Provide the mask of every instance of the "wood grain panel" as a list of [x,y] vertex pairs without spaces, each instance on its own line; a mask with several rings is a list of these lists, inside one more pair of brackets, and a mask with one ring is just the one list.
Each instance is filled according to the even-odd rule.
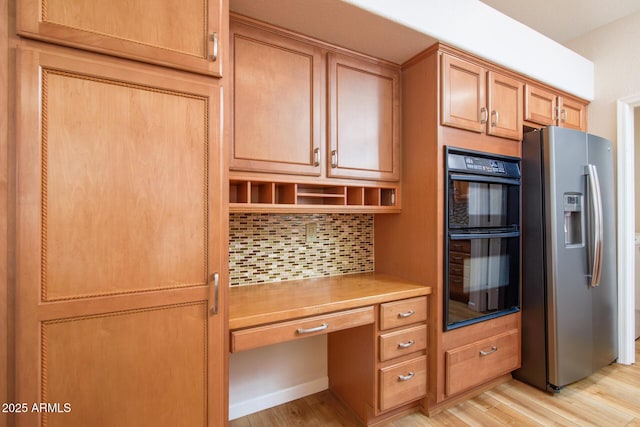
[[[47,426],[89,426],[100,420],[101,425],[122,426],[163,425],[206,426],[207,408],[207,309],[206,302],[167,307],[150,310],[116,313],[109,315],[45,322],[42,326],[42,401],[69,403],[72,409],[69,413],[45,415],[44,421]],[[94,390],[103,390],[98,399]]]
[[530,84],[525,84],[525,106],[524,119],[542,125],[554,125],[556,122],[556,109],[558,96],[552,92]]
[[559,105],[560,113],[560,126],[585,131],[587,130],[586,119],[586,106],[582,103],[566,97],[560,97]]
[[[91,0],[79,0],[71,2],[60,0],[27,0],[17,2],[17,31],[21,35],[114,55],[212,75],[221,76],[222,58],[225,51],[224,42],[227,38],[222,19],[227,10],[225,0],[170,0],[159,3],[153,0],[117,0],[106,2]],[[212,36],[215,32],[217,36],[217,54],[214,59],[214,42]]]
[[42,74],[42,174],[43,300],[50,300],[190,285],[206,285],[207,183],[208,123],[209,115],[206,98],[183,93],[166,91],[70,73],[62,73],[44,68]]
[[380,355],[379,357],[380,361],[384,361],[422,350],[427,347],[427,328],[425,324],[418,326],[404,329],[394,332],[380,335],[379,351]]
[[522,91],[523,83],[516,79],[489,70],[487,79],[488,81],[488,98],[489,120],[488,134],[492,135],[521,141],[522,137],[523,96]]
[[330,150],[328,175],[332,177],[354,177],[374,179],[397,180],[399,175],[399,71],[383,67],[343,55],[330,53],[329,58],[329,144]]
[[493,337],[471,343],[464,346],[446,351],[446,394],[450,396],[475,386],[516,369],[520,366],[520,333],[516,328]]
[[427,297],[419,297],[386,303],[380,305],[380,329],[383,330],[389,329],[425,321],[427,318]]
[[231,352],[244,351],[259,347],[313,336],[374,323],[374,309],[370,306],[318,316],[310,317],[237,331],[231,332]]
[[479,66],[443,53],[442,58],[441,78],[442,98],[441,124],[478,132],[483,132],[487,125],[482,120],[488,117],[482,117],[481,109],[486,107],[486,70]]
[[[422,397],[426,394],[427,386],[427,372],[426,355],[421,357],[380,369],[380,410],[384,411]],[[405,380],[400,377],[411,377]]]
[[321,69],[323,62],[319,48],[270,33],[232,22],[233,113],[232,148],[230,167],[236,170],[263,171],[320,175],[321,103]]
[[[153,66],[25,40],[17,51],[16,162],[16,264],[15,351],[16,357],[15,398],[23,402],[70,403],[78,422],[53,414],[46,421],[40,412],[21,415],[17,425],[94,425],[93,406],[114,412],[103,417],[106,425],[146,425],[148,411],[156,412],[153,424],[163,425],[163,412],[179,426],[182,418],[192,425],[218,426],[227,421],[227,382],[228,335],[226,331],[227,273],[223,250],[227,245],[226,192],[221,139],[221,90],[217,80]],[[220,272],[220,290],[217,296],[207,277]],[[167,402],[183,402],[189,414]],[[217,315],[208,309],[218,300]]]

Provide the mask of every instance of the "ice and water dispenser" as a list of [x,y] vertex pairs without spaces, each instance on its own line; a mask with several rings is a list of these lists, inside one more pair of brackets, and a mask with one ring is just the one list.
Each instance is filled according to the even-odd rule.
[[565,246],[569,248],[572,247],[582,247],[584,244],[584,234],[583,195],[580,193],[565,193],[563,197],[564,213],[564,230]]

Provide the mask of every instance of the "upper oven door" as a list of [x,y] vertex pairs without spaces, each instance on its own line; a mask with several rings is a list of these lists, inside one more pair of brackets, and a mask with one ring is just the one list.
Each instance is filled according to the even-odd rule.
[[520,186],[520,181],[516,179],[458,173],[450,173],[448,181],[448,230],[463,229],[512,228],[519,226]]

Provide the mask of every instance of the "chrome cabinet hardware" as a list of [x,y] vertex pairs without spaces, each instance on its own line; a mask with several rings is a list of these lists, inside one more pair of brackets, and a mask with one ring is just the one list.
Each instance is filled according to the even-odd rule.
[[496,352],[498,350],[497,346],[492,346],[490,350],[486,351],[480,350],[479,352],[481,357],[489,355]]
[[411,310],[408,311],[403,313],[399,313],[398,316],[400,318],[406,318],[411,316],[416,313],[415,312],[415,311],[411,309]]
[[214,282],[210,286],[210,290],[209,301],[211,305],[211,314],[218,314],[219,298],[219,275],[216,271],[211,277],[211,282]]
[[307,334],[324,330],[328,328],[328,323],[323,322],[322,324],[316,327],[308,328],[309,329],[299,328],[297,329],[297,333],[300,335]]
[[566,109],[562,108],[560,112],[560,119],[562,123],[566,122],[567,117],[567,113]]
[[398,375],[399,382],[400,381],[407,381],[411,379],[415,376],[415,373],[413,372],[409,372],[408,375]]
[[400,343],[398,344],[398,348],[403,349],[409,348],[415,344],[415,341],[413,340],[409,340],[408,342],[404,343]]
[[499,119],[499,115],[498,111],[494,110],[492,110],[491,115],[492,120],[491,121],[491,125],[492,127],[496,127],[498,125]]
[[332,150],[331,153],[331,167],[333,168],[337,168],[338,164],[337,163],[337,152],[336,150]]
[[218,37],[217,32],[215,32],[209,36],[210,39],[213,43],[212,55],[208,56],[211,61],[217,61],[218,57]]
[[486,124],[488,120],[488,111],[486,107],[482,107],[480,111],[482,115],[482,117],[480,121],[481,124]]
[[319,166],[320,162],[320,148],[315,148],[314,151],[314,166]]

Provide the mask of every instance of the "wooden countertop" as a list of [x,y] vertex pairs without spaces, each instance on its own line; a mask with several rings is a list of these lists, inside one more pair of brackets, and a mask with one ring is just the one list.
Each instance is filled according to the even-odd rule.
[[229,329],[233,330],[281,321],[321,314],[430,294],[432,288],[389,275],[378,273],[360,273],[346,275],[252,285],[236,286],[231,287],[229,295]]

